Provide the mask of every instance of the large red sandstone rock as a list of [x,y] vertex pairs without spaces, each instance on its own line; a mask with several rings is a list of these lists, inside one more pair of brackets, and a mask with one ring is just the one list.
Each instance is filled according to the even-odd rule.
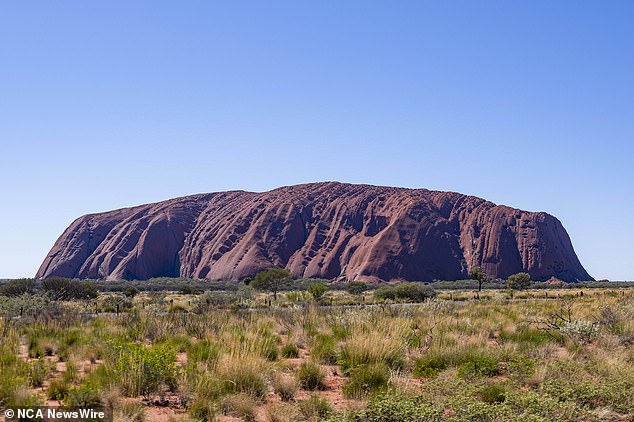
[[349,280],[446,280],[465,279],[473,266],[482,266],[491,276],[503,278],[521,271],[529,272],[534,280],[546,280],[553,276],[565,281],[592,280],[577,258],[565,229],[555,217],[542,212],[526,212],[457,193],[327,182],[285,187],[263,193],[236,191],[197,195],[108,212],[83,216],[72,223],[57,241],[42,264],[36,276],[40,278],[54,276],[115,279],[145,279],[162,276],[177,276],[215,280],[238,280],[270,267],[285,267],[296,277],[344,277]]

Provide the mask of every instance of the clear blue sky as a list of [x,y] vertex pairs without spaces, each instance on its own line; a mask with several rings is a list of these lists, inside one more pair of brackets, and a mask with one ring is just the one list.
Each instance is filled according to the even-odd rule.
[[61,231],[79,215],[196,193],[235,189],[262,191],[284,185],[326,180],[458,191],[519,208],[551,212],[563,222],[586,269],[596,278],[634,279],[634,173],[634,1],[381,1],[223,1],[109,1],[5,2],[0,7],[0,131],[2,170],[0,185],[0,277],[32,276]]

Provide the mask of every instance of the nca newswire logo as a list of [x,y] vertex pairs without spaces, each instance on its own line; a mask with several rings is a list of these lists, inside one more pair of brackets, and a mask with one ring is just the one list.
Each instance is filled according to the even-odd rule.
[[58,422],[73,421],[111,422],[110,414],[99,409],[83,408],[64,409],[49,407],[34,407],[30,408],[11,408],[3,410],[6,422],[21,421],[54,421]]

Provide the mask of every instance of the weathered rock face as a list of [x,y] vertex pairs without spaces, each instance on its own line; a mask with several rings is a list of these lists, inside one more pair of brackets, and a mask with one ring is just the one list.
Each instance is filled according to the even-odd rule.
[[263,193],[236,191],[189,196],[162,202],[81,217],[72,223],[57,241],[42,264],[36,276],[40,278],[54,276],[115,279],[145,279],[162,276],[177,276],[215,280],[238,280],[268,268],[285,267],[296,277],[316,277],[371,281],[399,279],[421,281],[465,279],[473,266],[482,266],[491,276],[503,278],[521,271],[529,272],[534,280],[546,280],[553,276],[565,281],[592,280],[576,256],[566,231],[556,218],[545,213],[526,212],[457,193],[326,182],[286,187]]

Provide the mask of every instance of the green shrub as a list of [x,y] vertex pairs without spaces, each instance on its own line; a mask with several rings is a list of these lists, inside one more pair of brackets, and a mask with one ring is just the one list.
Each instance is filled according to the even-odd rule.
[[102,402],[99,388],[95,385],[89,382],[86,382],[77,387],[71,387],[68,392],[63,401],[63,405],[66,407],[71,407],[92,408],[101,406]]
[[321,367],[317,364],[310,361],[302,363],[296,374],[301,386],[305,389],[312,390],[318,389],[323,387],[323,382],[325,378],[325,374]]
[[36,388],[42,386],[44,381],[46,377],[50,371],[50,366],[46,360],[42,358],[37,359],[28,364],[28,378],[30,386]]
[[437,376],[442,370],[446,369],[449,364],[448,358],[440,354],[435,353],[426,355],[419,359],[415,360],[415,366],[412,374],[416,377],[425,378],[431,378]]
[[130,286],[132,287],[127,287],[123,292],[123,293],[127,298],[131,299],[133,298],[140,293],[139,289],[135,288],[137,287]]
[[554,397],[540,394],[534,391],[519,392],[515,391],[509,391],[506,395],[505,405],[512,409],[516,414],[521,415],[524,420],[547,421],[576,422],[582,420],[595,420],[596,418],[590,415],[571,401],[560,400]]
[[38,396],[32,395],[29,391],[29,386],[26,377],[22,376],[21,371],[16,368],[5,368],[0,375],[0,408],[6,408],[27,407],[39,405],[41,404]]
[[400,300],[416,302],[422,302],[427,299],[434,297],[436,293],[432,288],[421,283],[414,282],[410,283],[403,283],[393,286],[383,286],[377,289],[374,294],[374,297],[379,300]]
[[365,334],[353,334],[342,348],[339,357],[338,362],[342,369],[346,374],[356,367],[367,364],[382,363],[393,369],[402,369],[405,364],[404,358],[405,348],[405,342],[401,339],[397,337],[386,337],[378,338],[374,336]]
[[491,384],[482,389],[481,393],[480,393],[482,401],[489,404],[502,403],[506,400],[507,389],[503,386],[498,384]]
[[321,283],[313,283],[308,286],[307,290],[312,296],[315,300],[319,301],[324,295],[328,290],[328,288],[325,284]]
[[298,358],[299,356],[299,349],[297,345],[293,343],[288,343],[282,348],[281,353],[282,357],[287,358]]
[[215,363],[217,361],[220,354],[220,347],[213,343],[208,339],[203,339],[196,342],[193,342],[186,346],[187,357],[189,363],[201,362],[211,364]]
[[498,420],[505,421],[513,421],[518,420],[517,415],[514,414],[510,408],[503,403],[499,403],[489,404],[470,396],[456,395],[447,401],[446,405],[454,411],[454,415],[452,416],[452,420],[463,421],[494,421]]
[[71,383],[75,381],[78,377],[79,373],[79,371],[75,362],[71,360],[67,360],[66,365],[66,369],[63,373],[62,378],[64,382]]
[[185,284],[179,287],[179,293],[186,295],[190,295],[195,293],[195,288],[189,285]]
[[351,333],[349,328],[341,325],[333,325],[331,328],[334,337],[338,340],[342,340],[348,337]]
[[52,380],[47,390],[47,397],[52,400],[63,400],[68,394],[70,390],[69,384],[63,380]]
[[30,358],[34,358],[39,359],[44,357],[45,356],[45,352],[43,348],[36,344],[35,346],[31,347],[29,347],[28,355]]
[[631,393],[634,389],[634,372],[630,370],[623,370],[609,376],[600,378],[589,378],[575,377],[562,373],[551,379],[547,380],[541,384],[541,389],[549,395],[563,401],[575,402],[580,407],[593,409],[603,407],[608,407],[620,413],[629,414],[634,413],[634,403],[631,399]]
[[492,357],[484,355],[474,356],[460,365],[458,367],[458,374],[461,378],[486,377],[493,376],[499,374],[497,360]]
[[423,403],[416,399],[407,396],[397,391],[390,391],[370,398],[366,406],[366,408],[353,414],[352,420],[358,422],[403,422],[440,421],[444,410],[442,406],[438,406],[431,404]]
[[257,398],[263,398],[267,392],[267,386],[266,381],[262,375],[262,359],[243,359],[239,357],[232,357],[225,361],[221,361],[218,365],[219,377],[222,383],[223,393],[245,393]]
[[264,340],[262,344],[262,357],[263,357],[270,361],[274,361],[278,359],[279,355],[279,351],[277,343],[277,337],[267,336]]
[[505,343],[517,343],[520,350],[529,350],[537,346],[555,342],[555,339],[548,333],[544,331],[532,329],[524,326],[512,333],[508,333],[504,331],[501,331],[498,338],[499,341]]
[[363,282],[356,281],[352,281],[347,284],[346,288],[347,292],[353,295],[360,295],[368,289],[367,284]]
[[33,294],[35,290],[35,281],[32,279],[19,279],[8,281],[0,286],[0,296],[15,297],[20,296],[26,294]]
[[203,314],[208,312],[214,308],[228,308],[237,303],[237,298],[235,294],[231,292],[215,291],[210,291],[200,296],[198,302],[193,311],[195,314]]
[[59,277],[51,277],[42,281],[42,288],[49,296],[56,300],[87,299],[95,299],[98,295],[98,290],[94,282],[83,281]]
[[333,411],[328,401],[320,397],[316,394],[312,394],[308,399],[304,400],[299,404],[300,410],[302,414],[306,419],[311,420],[321,420],[327,417]]
[[176,353],[167,345],[161,345],[149,347],[134,343],[127,343],[114,346],[115,353],[114,362],[112,366],[113,375],[112,379],[119,383],[125,395],[132,397],[143,395],[147,397],[151,394],[159,392],[163,384],[173,390],[176,386],[177,369],[175,365]]
[[290,291],[285,293],[288,302],[294,303],[306,301],[308,299],[309,299],[310,294],[308,292],[304,291]]
[[33,296],[29,294],[23,294],[15,297],[3,297],[0,301],[0,314],[4,314],[19,315],[21,311],[25,315],[39,316],[42,310],[49,306],[49,299],[42,296]]
[[325,364],[335,364],[337,361],[337,343],[335,337],[325,334],[317,334],[311,342],[311,356],[316,359]]
[[514,274],[508,277],[507,281],[507,285],[509,289],[516,290],[522,290],[528,288],[530,285],[530,278],[531,280],[530,274],[523,272],[519,272],[521,273]]
[[512,356],[508,359],[506,363],[507,371],[514,379],[521,381],[533,375],[534,374],[537,363],[536,359],[530,358],[521,354],[516,356]]
[[371,393],[386,389],[388,385],[389,377],[389,368],[384,364],[377,363],[377,364],[362,365],[352,370],[349,378],[345,383],[343,387],[343,392],[346,397],[355,398],[359,399]]

